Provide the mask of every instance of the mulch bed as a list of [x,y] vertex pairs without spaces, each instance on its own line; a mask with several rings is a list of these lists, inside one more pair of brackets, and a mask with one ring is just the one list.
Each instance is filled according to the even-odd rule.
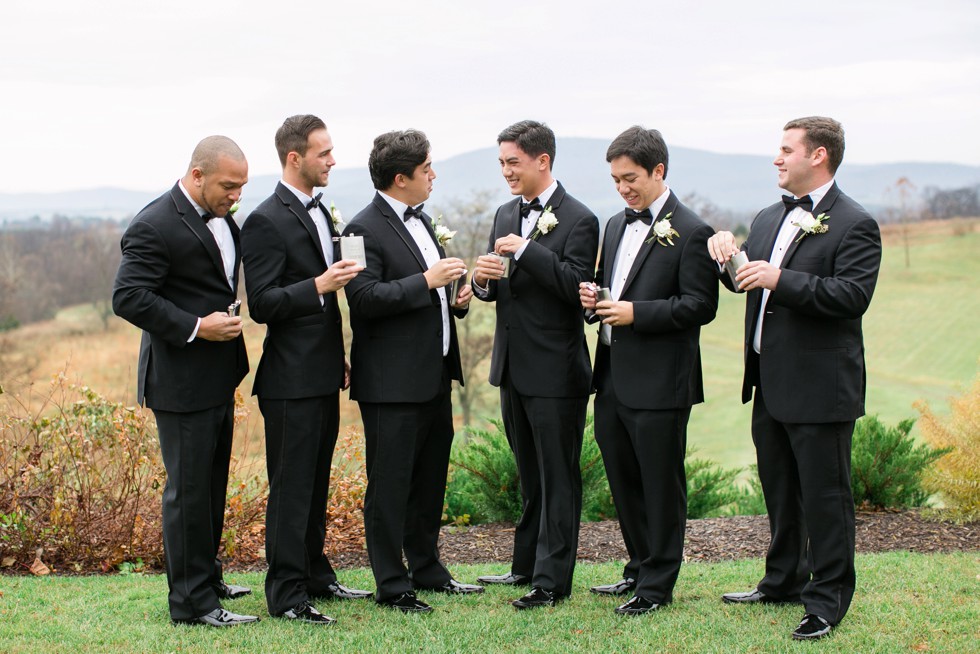
[[[932,519],[915,510],[904,511],[858,512],[856,518],[856,547],[858,554],[901,550],[923,553],[958,551],[980,551],[980,523],[961,525]],[[767,516],[738,516],[687,521],[685,556],[688,562],[714,562],[739,559],[764,557],[769,543],[769,530]],[[448,564],[462,564],[495,562],[508,563],[511,557],[514,529],[512,524],[500,523],[465,527],[443,527],[440,542],[441,559]],[[594,523],[583,523],[580,532],[578,560],[589,562],[623,561],[627,556],[618,524],[614,520]],[[363,567],[369,565],[366,550],[332,554],[331,559],[335,567]]]

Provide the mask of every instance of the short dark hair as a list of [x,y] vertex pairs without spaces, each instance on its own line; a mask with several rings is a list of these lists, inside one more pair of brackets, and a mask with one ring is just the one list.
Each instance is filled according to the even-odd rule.
[[313,115],[296,115],[287,118],[277,131],[275,137],[275,144],[282,167],[286,164],[287,157],[290,152],[297,152],[300,156],[304,156],[308,148],[308,138],[311,133],[319,129],[326,129],[326,125],[323,120]]
[[402,174],[411,179],[417,167],[425,162],[431,150],[429,142],[423,132],[412,129],[401,131],[391,131],[376,137],[369,158],[368,165],[371,178],[375,188],[382,191],[390,188],[398,174]]
[[666,179],[667,175],[669,154],[666,144],[661,133],[655,129],[647,129],[638,125],[634,125],[623,132],[614,139],[607,150],[606,161],[610,162],[622,156],[626,156],[651,174],[658,164],[663,164],[664,168],[663,178]]
[[804,130],[803,142],[808,157],[816,148],[824,147],[828,154],[829,171],[833,176],[842,162],[845,146],[844,130],[840,122],[828,117],[816,116],[811,116],[791,120],[783,127],[784,131],[791,129],[800,129]]
[[535,158],[546,153],[549,157],[549,169],[553,168],[556,152],[556,141],[554,133],[546,124],[531,120],[525,120],[516,123],[502,130],[496,139],[499,146],[502,142],[515,142],[520,149],[528,155]]

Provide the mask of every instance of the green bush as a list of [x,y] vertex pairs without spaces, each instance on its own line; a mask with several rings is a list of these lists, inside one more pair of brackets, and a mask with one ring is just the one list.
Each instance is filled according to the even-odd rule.
[[750,475],[743,484],[736,485],[734,489],[735,498],[732,504],[725,508],[724,515],[767,515],[767,509],[758,473],[758,468],[756,464],[752,464],[749,468]]
[[685,460],[685,470],[687,481],[687,519],[696,519],[723,515],[723,509],[737,501],[738,495],[734,482],[742,468],[723,469],[710,459],[691,458],[696,449],[692,447],[687,450]]
[[923,485],[923,475],[933,462],[949,452],[950,448],[935,449],[923,444],[916,446],[910,432],[915,422],[912,418],[903,420],[896,427],[887,427],[875,416],[866,416],[857,421],[852,439],[852,460],[851,481],[855,504],[863,508],[903,508],[924,506],[931,495]]

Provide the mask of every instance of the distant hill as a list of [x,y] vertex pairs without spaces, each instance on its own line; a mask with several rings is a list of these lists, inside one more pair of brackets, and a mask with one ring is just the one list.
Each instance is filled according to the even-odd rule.
[[[741,213],[752,213],[775,200],[780,194],[770,156],[721,154],[681,147],[672,147],[667,179],[669,185],[682,197],[694,192],[721,208]],[[907,162],[869,165],[844,163],[837,180],[846,192],[873,211],[895,204],[887,189],[904,176],[920,190],[928,186],[949,189],[980,183],[980,167],[946,163]],[[58,193],[0,194],[0,221],[20,221],[36,216],[46,219],[55,214],[71,216],[95,216],[120,219],[130,216],[163,191],[143,192],[106,187],[81,191]],[[568,138],[559,140],[554,170],[557,178],[578,198],[604,219],[624,205],[613,187],[605,159],[606,139]],[[464,199],[474,190],[489,190],[497,193],[501,202],[510,197],[500,177],[496,147],[489,147],[434,162],[437,178],[430,204],[441,205],[453,198]],[[334,170],[325,196],[333,200],[346,216],[352,216],[370,200],[373,191],[366,168]],[[254,176],[245,190],[243,212],[247,212],[271,193],[278,178],[277,174]]]

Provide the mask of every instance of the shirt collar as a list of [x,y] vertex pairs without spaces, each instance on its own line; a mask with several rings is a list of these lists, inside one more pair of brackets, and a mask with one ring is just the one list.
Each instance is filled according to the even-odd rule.
[[312,196],[306,194],[288,183],[285,180],[281,180],[281,183],[296,196],[304,207],[312,200]]
[[[558,183],[556,179],[550,184],[546,189],[536,196],[542,207],[548,207],[548,202],[555,191],[556,191]],[[521,197],[521,202],[531,202],[526,198]],[[532,201],[535,198],[531,198]]]
[[197,203],[195,201],[191,196],[186,188],[183,184],[182,180],[178,180],[178,185],[180,189],[185,196],[199,215],[203,217],[206,212],[206,210]]

